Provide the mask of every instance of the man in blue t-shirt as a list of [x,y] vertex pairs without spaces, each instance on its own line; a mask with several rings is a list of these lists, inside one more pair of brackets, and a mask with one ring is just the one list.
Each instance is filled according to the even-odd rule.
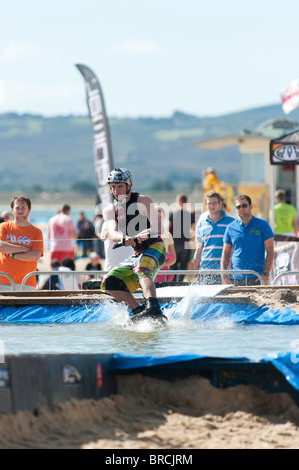
[[[239,214],[239,218],[230,224],[227,228],[224,235],[224,243],[221,262],[221,270],[228,270],[231,260],[231,269],[236,270],[252,270],[261,275],[266,285],[268,284],[269,275],[274,259],[274,234],[268,222],[252,215],[252,206],[251,197],[244,195],[240,195],[235,198],[236,208]],[[222,281],[226,284],[234,278],[234,285],[256,285],[260,284],[260,279],[251,272],[245,279],[247,274],[222,275]]]
[[[213,269],[220,269],[220,264],[223,246],[223,236],[228,225],[236,219],[227,215],[223,209],[223,200],[221,195],[217,192],[212,190],[206,193],[205,198],[205,204],[208,210],[202,214],[197,223],[195,236],[196,244],[196,248],[193,259],[194,269],[208,270]],[[221,278],[220,274],[207,274],[199,276],[199,282],[206,284],[221,284]]]

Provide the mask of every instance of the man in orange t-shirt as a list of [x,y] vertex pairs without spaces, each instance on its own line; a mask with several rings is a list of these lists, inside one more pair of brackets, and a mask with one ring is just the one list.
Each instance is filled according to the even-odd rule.
[[[0,224],[0,272],[5,273],[11,277],[15,284],[15,290],[20,290],[21,284],[24,277],[29,273],[37,270],[37,262],[43,254],[43,236],[41,230],[34,226],[27,220],[31,209],[31,203],[30,199],[24,196],[14,197],[11,202],[11,209],[14,219],[10,221]],[[11,290],[11,282],[6,276],[0,275],[0,290],[4,291]],[[36,286],[36,276],[33,275],[28,278],[23,290],[35,290]]]

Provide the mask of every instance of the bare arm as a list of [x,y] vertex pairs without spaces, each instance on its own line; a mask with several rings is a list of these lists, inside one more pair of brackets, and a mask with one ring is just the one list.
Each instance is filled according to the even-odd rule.
[[0,240],[0,252],[1,252],[7,255],[14,254],[14,259],[16,259],[22,261],[37,261],[39,260],[41,256],[41,252],[38,250],[31,250],[31,249],[27,247],[14,244]]
[[[232,245],[225,243],[224,242],[221,260],[220,267],[221,270],[227,270],[230,265],[232,252]],[[223,284],[227,284],[231,283],[230,279],[228,274],[223,274],[221,275],[222,279]]]
[[176,263],[176,253],[174,245],[174,243],[170,243],[172,244],[169,244],[167,250],[172,256],[172,258],[167,261],[165,261],[164,266],[168,266],[169,267]]
[[14,244],[0,240],[0,252],[4,253],[5,254],[11,254],[15,253],[16,254],[29,252],[31,251],[30,248],[27,247]]
[[202,251],[203,247],[203,243],[199,242],[196,242],[196,248],[193,259],[194,267],[194,269],[199,269],[199,265],[200,265]]
[[15,259],[26,262],[33,261],[38,261],[41,257],[41,252],[38,250],[32,250],[34,251],[29,251],[25,253],[16,253],[14,257],[14,259]]
[[101,239],[103,240],[107,238],[111,239],[112,241],[117,242],[123,237],[123,235],[117,228],[117,222],[115,219],[115,214],[113,205],[112,204],[108,206],[103,210],[103,217],[105,224],[105,229],[104,227],[101,233]]

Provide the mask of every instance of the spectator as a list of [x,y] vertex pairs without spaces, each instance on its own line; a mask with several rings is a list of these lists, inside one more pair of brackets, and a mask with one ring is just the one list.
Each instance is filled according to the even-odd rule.
[[[166,250],[166,259],[164,265],[159,269],[168,271],[176,261],[176,255],[173,238],[169,231],[165,230],[165,212],[162,206],[155,206],[157,212],[160,219],[161,227],[161,236],[163,240]],[[170,282],[174,280],[174,275],[168,275],[158,274],[155,279],[155,282]]]
[[[82,276],[80,275],[70,275],[64,274],[60,276],[59,275],[60,283],[60,289],[63,290],[80,290],[83,282]],[[74,259],[69,257],[65,257],[62,261],[60,267],[58,268],[58,272],[66,272],[75,271],[76,269]]]
[[[187,270],[194,270],[194,262],[193,262],[195,250],[196,249],[195,232],[197,222],[202,212],[197,210],[193,210],[191,213],[191,236],[189,241],[190,251],[190,257],[187,266]],[[184,282],[193,282],[195,275],[190,273],[191,274],[186,274],[184,278]]]
[[93,225],[90,221],[86,219],[84,223],[83,232],[82,230],[83,236],[83,241],[82,239],[83,245],[83,257],[87,257],[89,253],[91,253],[93,249],[93,242],[96,236],[95,234],[95,230]]
[[103,260],[105,257],[104,244],[103,240],[100,239],[100,234],[101,234],[104,221],[100,205],[98,205],[95,210],[95,214],[93,219],[93,223],[95,232],[95,238],[93,242],[93,251],[96,251],[100,256]]
[[[220,264],[223,247],[223,239],[226,228],[234,219],[226,214],[223,208],[223,200],[221,195],[215,191],[208,191],[205,196],[205,204],[208,210],[204,214],[204,216],[199,219],[196,226],[196,248],[193,261],[194,263],[194,269],[210,270],[211,269],[220,269]],[[199,277],[199,282],[203,284],[221,284],[222,280],[220,274],[207,274]]]
[[[99,264],[100,255],[96,252],[91,252],[89,257],[90,261],[86,266],[85,269],[87,271],[101,271],[102,269],[100,262]],[[89,279],[95,278],[93,277],[95,276],[91,275],[90,274]]]
[[[233,270],[253,270],[262,276],[265,284],[268,284],[269,275],[274,259],[274,235],[270,226],[266,221],[252,215],[252,205],[251,198],[246,195],[240,195],[235,198],[236,208],[239,214],[239,218],[227,226],[224,236],[224,242],[221,263],[221,270],[227,270],[230,263]],[[235,274],[230,276],[226,274],[222,275],[223,283],[229,283],[231,279],[235,279],[234,285],[256,285],[261,284],[259,280],[253,273],[247,275],[246,281],[246,274]]]
[[[0,271],[4,272],[12,278],[15,284],[15,290],[20,290],[23,279],[28,273],[37,271],[37,262],[43,255],[43,236],[41,230],[34,226],[28,221],[28,217],[31,210],[31,201],[28,197],[22,196],[17,197],[13,197],[11,201],[11,208],[13,216],[13,221],[4,222],[0,224]],[[11,283],[7,277],[1,275],[0,280],[0,290],[6,291],[11,290]],[[36,290],[36,276],[33,275],[28,278],[23,290]]]
[[213,190],[214,191],[218,192],[223,198],[223,193],[225,189],[225,184],[218,179],[217,173],[215,169],[211,167],[210,167],[203,171],[202,172],[202,183],[204,195],[209,191]]
[[[276,203],[274,207],[275,224],[274,233],[287,236],[293,236],[297,237],[298,235],[297,211],[294,206],[286,202],[286,192],[282,189],[275,191],[275,197]],[[269,214],[269,219],[271,219],[271,210]]]
[[68,204],[64,204],[59,212],[55,216],[51,217],[48,223],[48,238],[50,242],[50,260],[57,259],[60,263],[66,257],[74,259],[74,248],[71,240],[77,240],[77,234],[74,223],[71,218],[70,215],[71,208]]
[[[189,241],[191,236],[192,215],[189,210],[186,209],[188,199],[186,195],[182,194],[179,194],[176,199],[179,208],[169,215],[169,225],[168,229],[173,238],[176,255],[176,261],[171,268],[174,270],[186,270],[189,260],[190,260],[191,250]],[[176,275],[175,280],[181,282],[184,278],[184,274],[182,275]]]
[[[41,290],[60,290],[60,284],[59,277],[57,274],[53,274],[48,277],[48,278],[43,284],[40,289]],[[58,260],[52,260],[51,263],[51,269],[54,271],[58,271],[58,269],[60,266],[60,264]]]
[[0,223],[5,222],[12,220],[13,220],[13,217],[12,213],[6,210],[2,211],[2,212],[0,216]]
[[79,240],[83,238],[83,231],[86,219],[85,214],[83,211],[80,211],[78,216],[78,220],[76,226],[77,231]]
[[85,214],[82,210],[79,214],[79,218],[77,222],[78,241],[78,245],[82,247],[82,256],[87,257],[89,253],[93,251],[93,247],[94,239],[96,238],[94,224],[85,217]]

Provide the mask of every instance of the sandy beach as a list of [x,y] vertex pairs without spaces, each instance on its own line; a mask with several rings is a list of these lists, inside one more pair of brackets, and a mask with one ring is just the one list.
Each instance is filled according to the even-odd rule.
[[[210,449],[299,449],[299,408],[290,396],[284,393],[271,394],[253,386],[237,386],[224,389],[214,388],[208,380],[197,376],[191,376],[186,379],[171,382],[133,375],[117,376],[118,395],[98,400],[71,401],[56,404],[53,410],[41,409],[37,416],[27,412],[20,412],[15,415],[2,415],[0,419],[0,449],[15,449],[24,448],[41,449]],[[272,309],[287,306],[299,314],[298,288],[289,289],[286,285],[285,289],[266,288],[252,289],[248,292],[244,291],[244,296],[249,296],[252,303],[259,305],[265,303]],[[40,268],[46,265],[46,257],[40,264]],[[77,269],[82,269],[82,261],[77,265]]]

